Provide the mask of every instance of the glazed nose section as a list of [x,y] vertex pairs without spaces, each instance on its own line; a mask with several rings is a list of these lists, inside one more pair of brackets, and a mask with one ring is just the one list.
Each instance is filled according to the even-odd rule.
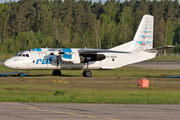
[[9,59],[5,61],[4,64],[5,66],[9,68],[13,68],[14,66],[14,60],[13,59]]

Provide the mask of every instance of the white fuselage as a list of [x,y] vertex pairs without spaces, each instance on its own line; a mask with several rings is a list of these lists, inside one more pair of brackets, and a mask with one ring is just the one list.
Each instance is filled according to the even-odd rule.
[[[20,52],[17,56],[15,56],[5,61],[4,65],[10,68],[20,70],[30,70],[43,69],[54,70],[58,69],[65,70],[77,70],[86,69],[87,67],[87,63],[83,63],[75,64],[71,62],[62,61],[59,56],[58,59],[58,67],[57,64],[57,58],[55,55],[51,55],[52,51],[48,51],[45,49],[41,50],[43,51],[28,51]],[[106,58],[100,61],[91,61],[90,60],[88,69],[112,69],[124,66],[130,64],[138,62],[145,60],[154,58],[156,54],[157,53],[152,53],[144,51],[136,51],[138,52],[128,53],[96,53],[99,54],[104,54]],[[73,48],[71,49],[77,50],[79,50],[75,48]],[[19,54],[23,54],[20,56]]]

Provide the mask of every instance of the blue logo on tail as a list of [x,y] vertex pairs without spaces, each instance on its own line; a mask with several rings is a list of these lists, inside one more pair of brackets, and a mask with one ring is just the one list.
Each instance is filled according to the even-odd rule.
[[152,35],[140,35],[141,37],[146,38],[150,37]]
[[145,45],[151,43],[153,41],[144,41],[146,42],[140,41],[136,41],[136,43],[139,43],[141,45]]
[[152,31],[143,31],[144,33],[148,33]]

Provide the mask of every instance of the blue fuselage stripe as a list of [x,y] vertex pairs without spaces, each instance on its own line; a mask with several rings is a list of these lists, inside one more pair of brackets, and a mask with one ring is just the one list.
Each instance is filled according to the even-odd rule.
[[69,48],[64,48],[66,49],[62,49],[65,54],[63,54],[63,58],[68,59],[72,59],[72,50]]

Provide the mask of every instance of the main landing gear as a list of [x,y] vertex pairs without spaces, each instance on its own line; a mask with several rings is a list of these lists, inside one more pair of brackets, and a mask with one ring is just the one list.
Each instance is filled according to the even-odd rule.
[[59,70],[54,70],[52,73],[52,75],[61,76],[61,71]]
[[86,77],[92,77],[92,72],[88,69],[89,63],[87,61],[87,67],[85,71],[83,71],[83,76]]
[[90,70],[86,70],[84,71],[83,72],[83,76],[86,77],[92,77],[92,72]]
[[[83,76],[86,77],[92,77],[92,72],[88,69],[89,63],[87,61],[87,66],[86,70],[83,71]],[[59,76],[61,76],[61,71],[59,70],[53,70],[52,75]]]

